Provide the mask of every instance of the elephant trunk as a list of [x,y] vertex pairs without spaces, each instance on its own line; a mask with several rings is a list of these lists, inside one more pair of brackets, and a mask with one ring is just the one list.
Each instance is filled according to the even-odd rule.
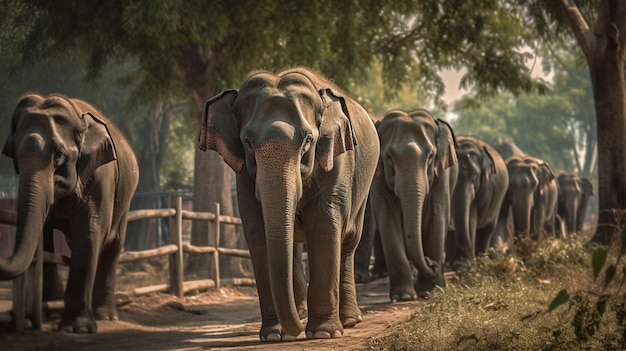
[[279,321],[283,329],[287,334],[297,336],[304,330],[297,311],[293,288],[293,258],[295,210],[298,198],[299,174],[297,164],[284,166],[282,173],[266,167],[259,166],[257,173],[257,197],[260,201],[263,209],[263,217],[265,226],[269,275],[273,303]]
[[471,184],[461,183],[456,186],[453,198],[454,200],[451,206],[451,211],[454,223],[454,227],[456,235],[456,243],[458,248],[464,252],[470,250],[473,246],[472,242],[473,238],[472,232],[470,228],[471,219],[471,215],[475,214],[472,203],[474,198]]
[[588,199],[583,198],[578,205],[577,213],[576,228],[576,232],[582,232],[585,219],[586,215]]
[[516,235],[525,235],[529,234],[531,217],[531,213],[533,206],[532,196],[532,192],[530,195],[530,199],[522,203],[522,202],[515,201],[512,205],[513,210],[514,226]]
[[578,219],[577,220],[578,212],[578,199],[577,197],[570,201],[566,201],[565,208],[567,214],[567,218],[566,227],[568,233],[572,233],[576,231],[577,227]]
[[50,207],[54,199],[53,186],[53,172],[45,168],[43,171],[33,172],[22,171],[20,175],[18,193],[17,219],[16,232],[16,242],[14,252],[12,256],[8,258],[0,258],[0,280],[7,280],[15,278],[24,272],[32,261],[38,244],[43,232],[43,227]]
[[437,264],[424,255],[424,251],[422,234],[423,214],[424,203],[427,191],[427,186],[425,181],[426,177],[421,180],[416,179],[400,182],[406,184],[399,187],[403,190],[399,195],[403,216],[403,224],[407,253],[410,259],[418,270],[418,274],[425,278],[434,279],[438,269]]

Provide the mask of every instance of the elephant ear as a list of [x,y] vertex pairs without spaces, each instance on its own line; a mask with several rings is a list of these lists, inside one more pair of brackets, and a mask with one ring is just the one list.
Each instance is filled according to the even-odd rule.
[[583,193],[587,195],[587,196],[591,196],[595,195],[592,183],[586,178],[581,178],[581,184],[583,189]]
[[324,103],[321,121],[319,137],[316,148],[316,159],[322,169],[328,172],[332,170],[335,157],[349,150],[353,150],[356,143],[349,112],[345,100],[342,96],[338,95],[330,89],[321,89],[319,93]]
[[[384,167],[381,157],[379,157],[377,164],[377,166],[375,172],[374,177],[378,179],[382,178],[384,171],[383,167]],[[374,125],[378,133],[378,129],[381,123],[381,121],[380,120],[376,120],[374,123]]]
[[16,111],[12,119],[10,131],[8,135],[2,150],[3,154],[9,157],[13,160],[14,169],[17,174],[19,174],[17,163],[14,153],[14,143],[13,141],[15,132],[17,128],[17,121],[18,115]]
[[105,121],[104,121],[91,112],[86,112],[81,115],[81,119],[86,123],[86,129],[83,133],[82,142],[80,148],[80,155],[77,164],[77,172],[82,182],[86,183],[91,176],[94,170],[100,166],[117,159],[117,155],[115,145]]
[[550,166],[547,162],[543,161],[539,161],[539,166],[541,171],[541,175],[539,181],[539,195],[543,195],[550,185],[555,178],[554,174]]
[[435,174],[438,178],[448,167],[455,165],[458,161],[456,153],[456,139],[452,130],[449,124],[441,119],[437,119],[436,122],[438,127],[437,144],[437,154],[435,160]]
[[485,181],[489,180],[492,175],[496,173],[496,170],[495,163],[491,154],[486,147],[483,147],[483,155],[481,167],[483,181]]
[[239,128],[236,117],[231,108],[234,101],[237,95],[237,90],[226,90],[208,100],[205,107],[205,111],[200,130],[198,142],[198,146],[200,150],[205,151],[209,149],[217,151],[223,158],[226,163],[238,174],[243,170],[245,156],[244,149],[239,136]]

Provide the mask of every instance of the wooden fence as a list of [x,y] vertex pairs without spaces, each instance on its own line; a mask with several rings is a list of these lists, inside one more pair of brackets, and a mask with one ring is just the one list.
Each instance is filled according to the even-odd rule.
[[[181,197],[174,197],[170,200],[171,208],[138,210],[130,211],[128,221],[155,218],[170,218],[170,243],[161,247],[149,250],[124,252],[120,255],[118,263],[124,263],[156,257],[169,256],[169,283],[139,288],[131,293],[138,294],[160,291],[168,291],[177,296],[182,296],[186,291],[221,286],[219,259],[220,254],[244,258],[250,258],[249,250],[245,250],[220,247],[220,228],[221,224],[241,225],[241,218],[220,215],[220,207],[218,203],[211,204],[210,212],[198,212],[183,210]],[[14,319],[16,331],[22,331],[27,328],[26,314],[32,317],[32,327],[39,330],[42,324],[42,310],[50,308],[58,309],[63,307],[63,301],[48,302],[42,303],[42,294],[43,261],[67,266],[67,259],[49,252],[44,252],[41,240],[32,264],[24,274],[13,281],[13,316],[0,316],[0,322],[6,322]],[[183,267],[183,253],[194,254],[212,254],[215,267],[213,279],[184,282]],[[212,227],[210,231],[214,237],[215,246],[209,246],[201,247],[183,243],[182,234],[182,220],[208,221]],[[16,225],[16,212],[5,211],[0,210],[0,224]],[[241,279],[234,283],[245,284],[254,284],[254,279]]]

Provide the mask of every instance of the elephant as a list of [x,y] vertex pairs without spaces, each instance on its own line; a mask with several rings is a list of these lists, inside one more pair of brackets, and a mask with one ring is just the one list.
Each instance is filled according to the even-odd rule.
[[[414,300],[420,297],[427,297],[435,286],[445,286],[445,280],[443,275],[444,243],[450,220],[451,197],[458,174],[455,137],[451,127],[444,121],[435,119],[429,112],[423,109],[408,111],[395,109],[388,112],[377,125],[380,142],[380,157],[370,192],[370,199],[376,226],[379,230],[390,281],[390,301]],[[417,280],[413,280],[412,265],[417,269]]]
[[502,206],[497,225],[500,231],[506,231],[506,224],[510,215],[514,224],[514,236],[517,237],[529,235],[534,242],[542,241],[546,229],[554,234],[555,228],[556,204],[558,192],[558,186],[554,180],[554,174],[548,163],[531,156],[513,156],[506,161],[509,177],[509,185]]
[[590,197],[594,195],[593,186],[589,180],[585,178],[581,178],[576,172],[567,172],[563,171],[558,173],[556,179],[559,187],[557,211],[560,219],[564,222],[567,232],[562,233],[564,237],[568,233],[581,232],[582,230],[588,202]]
[[[61,330],[78,333],[97,333],[96,319],[115,321],[118,317],[115,302],[116,264],[124,242],[130,203],[138,182],[138,165],[131,146],[117,127],[95,108],[83,100],[57,95],[26,94],[20,99],[13,115],[10,132],[2,152],[13,160],[15,170],[19,175],[17,206],[16,244],[14,254],[8,258],[0,258],[0,280],[12,279],[23,273],[31,262],[42,234],[45,249],[50,251],[54,228],[64,233],[71,251],[69,274],[64,295],[64,308],[59,326]],[[55,265],[44,264],[44,290],[52,291],[49,295],[63,294]]]
[[516,156],[519,157],[523,157],[527,156],[514,142],[512,139],[509,138],[505,139],[499,138],[490,145],[500,154],[502,158],[506,161],[512,157]]
[[344,328],[353,327],[363,319],[357,303],[354,276],[354,252],[361,236],[368,193],[376,168],[379,152],[378,138],[371,118],[361,106],[321,74],[307,68],[299,67],[276,73],[261,71],[251,73],[238,90],[226,90],[212,98],[206,104],[205,116],[201,126],[198,145],[201,150],[216,150],[236,173],[237,197],[245,235],[252,259],[262,318],[259,334],[261,341],[293,341],[305,328],[299,317],[293,290],[292,248],[295,242],[305,242],[308,254],[309,284],[307,294],[308,321],[306,325],[306,338],[331,338],[343,336]]
[[506,165],[500,154],[484,141],[472,136],[461,136],[456,138],[458,146],[456,150],[459,169],[458,177],[452,197],[451,211],[454,224],[448,235],[450,243],[446,245],[446,259],[454,269],[464,263],[472,263],[476,255],[486,252],[489,246],[491,237],[496,225],[501,206],[509,184],[509,177]]
[[361,239],[355,251],[354,266],[355,283],[367,283],[373,278],[369,268],[373,249],[374,238],[377,230],[374,227],[370,204],[368,200],[366,209]]

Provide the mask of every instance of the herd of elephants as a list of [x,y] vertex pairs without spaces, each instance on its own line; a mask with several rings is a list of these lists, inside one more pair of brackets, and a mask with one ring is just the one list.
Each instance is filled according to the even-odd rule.
[[[453,269],[468,264],[491,246],[506,250],[521,234],[537,242],[550,235],[562,237],[581,230],[589,197],[594,194],[590,182],[571,172],[554,172],[546,162],[523,153],[511,142],[492,146],[472,136],[455,136],[451,126],[422,109],[407,111],[393,109],[378,120],[322,75],[303,67],[278,72],[254,71],[237,90],[227,90],[208,100],[198,139],[199,150],[216,150],[236,173],[237,196],[243,228],[252,259],[262,320],[259,336],[262,341],[290,341],[304,331],[308,338],[337,338],[364,318],[357,303],[355,283],[369,281],[373,275],[389,274],[391,301],[410,300],[426,296],[436,286],[445,286],[444,268]],[[138,182],[138,166],[130,145],[119,130],[94,107],[80,100],[58,95],[27,94],[19,100],[13,116],[10,131],[2,152],[12,159],[19,178],[15,253],[10,257],[0,258],[0,280],[12,279],[23,273],[31,262],[42,233],[45,251],[53,251],[52,232],[55,228],[65,233],[72,255],[65,290],[54,265],[44,264],[44,299],[65,300],[59,329],[76,333],[96,333],[98,319],[118,319],[115,303],[115,265],[123,246],[130,202]],[[305,242],[308,255],[308,275],[302,270],[296,244]],[[370,272],[372,251],[376,262]]]

